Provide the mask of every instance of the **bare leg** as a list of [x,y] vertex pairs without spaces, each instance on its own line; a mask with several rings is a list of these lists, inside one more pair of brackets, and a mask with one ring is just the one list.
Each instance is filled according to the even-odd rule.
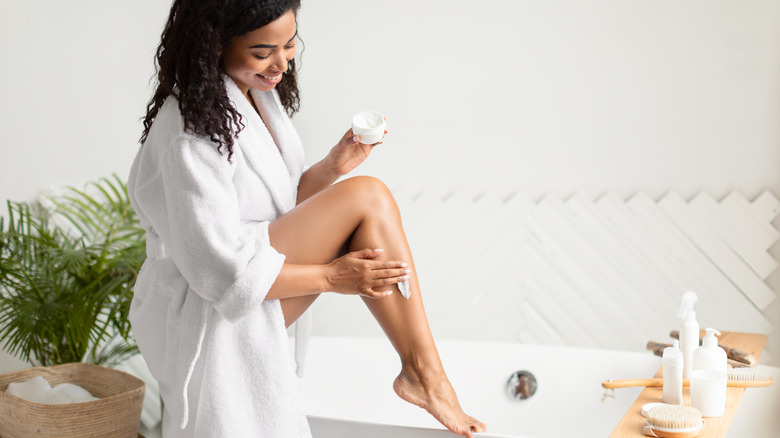
[[[380,258],[406,261],[411,268],[410,285],[413,294],[407,302],[399,292],[381,299],[363,299],[400,356],[403,368],[392,386],[400,397],[427,410],[438,420],[453,432],[471,437],[472,432],[484,432],[485,426],[463,412],[443,369],[428,323],[424,309],[410,249],[403,231],[400,214],[389,190],[378,180],[368,177],[356,177],[337,184],[312,197],[271,224],[270,231],[271,243],[278,251],[285,254],[289,263],[328,263],[342,254],[346,243],[350,251],[367,248],[381,248],[385,250]],[[282,300],[282,307],[288,324],[295,320],[317,297],[297,297]],[[397,286],[388,286],[398,292]]]

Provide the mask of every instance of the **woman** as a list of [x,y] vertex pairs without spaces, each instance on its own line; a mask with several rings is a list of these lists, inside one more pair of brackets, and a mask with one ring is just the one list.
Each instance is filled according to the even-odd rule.
[[[164,436],[308,437],[310,433],[298,394],[286,329],[325,291],[361,296],[401,357],[402,368],[392,387],[401,398],[424,408],[454,433],[470,436],[486,427],[463,412],[442,367],[428,326],[409,249],[395,202],[386,187],[375,178],[359,177],[332,184],[366,159],[374,145],[363,145],[349,130],[323,160],[305,170],[302,146],[288,116],[298,109],[295,63],[298,0],[175,0],[157,52],[159,85],[147,108],[141,147],[132,167],[128,185],[131,200],[147,233],[147,259],[138,278],[130,315],[135,338],[158,383],[165,406]],[[399,294],[397,283],[408,280],[412,294],[408,301]]]

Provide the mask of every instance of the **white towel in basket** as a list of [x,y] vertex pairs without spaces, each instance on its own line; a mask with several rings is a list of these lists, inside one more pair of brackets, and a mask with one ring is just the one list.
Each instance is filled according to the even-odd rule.
[[43,404],[63,404],[78,403],[99,400],[88,391],[81,386],[69,383],[63,383],[52,387],[46,379],[42,376],[38,376],[23,382],[17,382],[9,383],[6,393],[34,403]]

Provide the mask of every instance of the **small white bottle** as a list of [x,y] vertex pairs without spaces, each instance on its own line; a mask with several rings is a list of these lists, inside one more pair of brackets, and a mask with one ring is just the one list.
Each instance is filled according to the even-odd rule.
[[693,370],[710,370],[725,373],[727,373],[728,364],[726,351],[718,345],[718,341],[715,335],[722,335],[719,331],[707,327],[705,336],[702,340],[701,346],[694,351],[693,362]]
[[683,370],[684,364],[683,355],[680,349],[678,348],[679,342],[674,340],[673,346],[665,348],[663,352],[663,389],[662,402],[670,404],[683,405]]
[[693,360],[694,370],[691,375],[690,384],[691,405],[699,410],[704,417],[718,417],[724,415],[727,396],[727,353],[718,345],[715,333],[720,334],[716,329],[706,328],[707,333],[702,342],[702,346],[696,349]]
[[688,291],[683,294],[680,308],[677,316],[681,323],[681,327],[679,335],[679,343],[683,356],[684,365],[683,374],[683,378],[690,378],[693,367],[693,354],[695,349],[699,347],[699,327],[693,307],[698,298],[695,292]]

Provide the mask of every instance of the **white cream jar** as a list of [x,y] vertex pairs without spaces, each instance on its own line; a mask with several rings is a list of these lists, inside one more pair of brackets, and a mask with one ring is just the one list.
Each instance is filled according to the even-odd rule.
[[384,117],[382,114],[372,111],[364,111],[355,115],[352,120],[352,127],[353,133],[360,136],[360,142],[366,144],[375,144],[382,140],[385,130],[386,125]]

